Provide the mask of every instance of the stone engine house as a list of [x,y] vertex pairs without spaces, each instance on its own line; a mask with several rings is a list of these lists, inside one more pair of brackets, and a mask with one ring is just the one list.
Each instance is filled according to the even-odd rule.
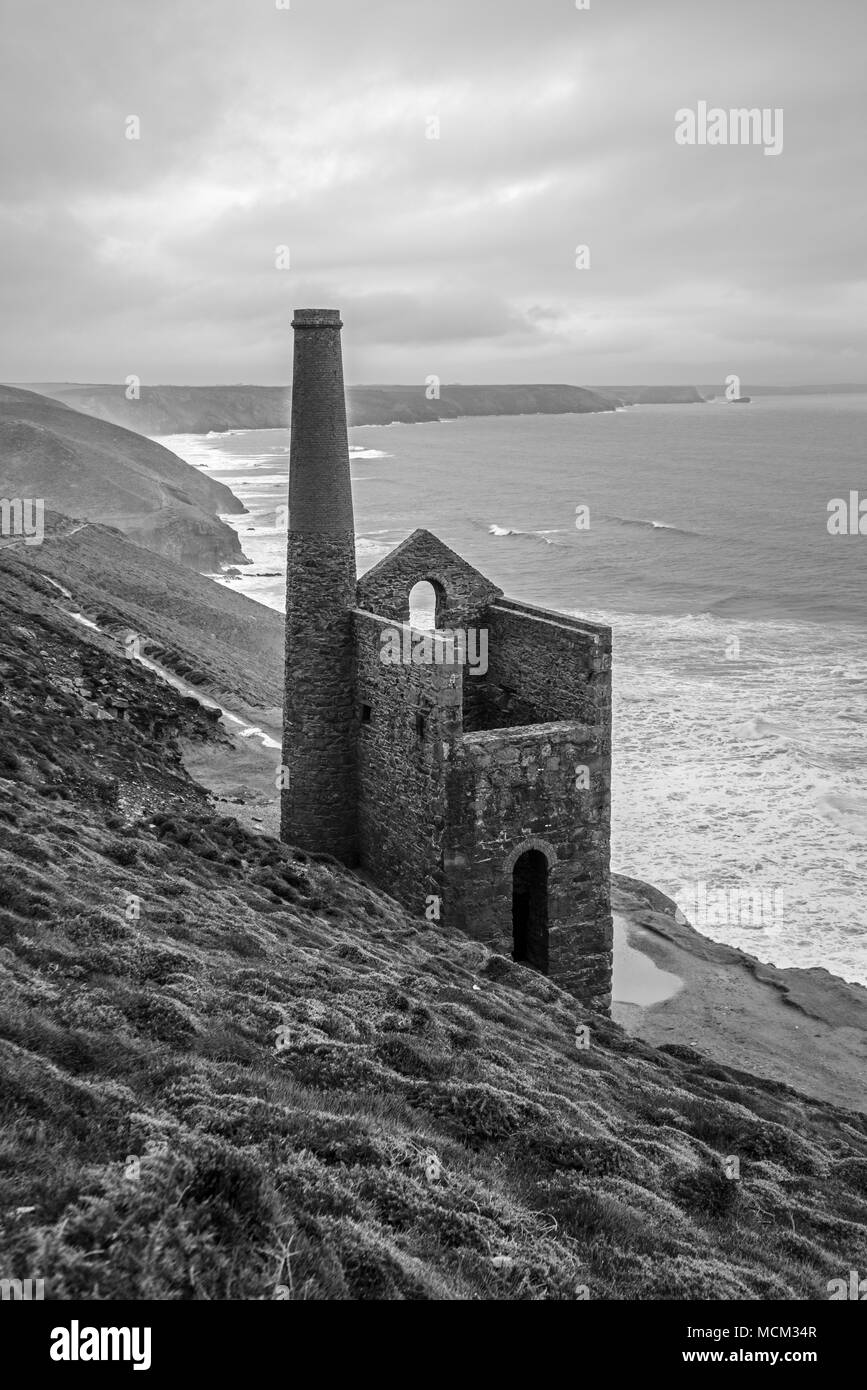
[[[611,708],[611,629],[514,601],[434,535],[418,529],[357,581],[338,310],[296,310],[287,555],[286,672],[283,759],[289,780],[282,793],[282,837],[310,851],[330,853],[363,872],[418,916],[432,916],[549,975],[591,1008],[610,1007],[612,932],[609,892]],[[410,627],[410,592],[424,580],[437,596],[434,632]]]

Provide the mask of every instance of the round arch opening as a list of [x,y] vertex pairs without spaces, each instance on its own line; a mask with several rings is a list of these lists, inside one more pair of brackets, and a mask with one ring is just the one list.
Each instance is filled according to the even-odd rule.
[[430,580],[420,580],[413,585],[408,595],[409,622],[412,627],[423,630],[433,630],[442,626],[442,619],[445,603],[445,594],[440,585]]
[[513,960],[526,964],[544,974],[549,972],[548,890],[549,857],[539,848],[530,848],[523,851],[515,860],[512,870],[512,908]]

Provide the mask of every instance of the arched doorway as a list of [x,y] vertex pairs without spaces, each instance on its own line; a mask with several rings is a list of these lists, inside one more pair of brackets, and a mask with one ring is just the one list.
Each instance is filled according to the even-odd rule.
[[442,610],[443,596],[439,588],[429,581],[418,581],[409,592],[409,623],[414,628],[424,630],[432,630],[440,626],[439,618]]
[[548,862],[545,854],[537,849],[528,849],[516,860],[513,871],[512,900],[513,944],[513,960],[523,962],[545,974],[548,970]]

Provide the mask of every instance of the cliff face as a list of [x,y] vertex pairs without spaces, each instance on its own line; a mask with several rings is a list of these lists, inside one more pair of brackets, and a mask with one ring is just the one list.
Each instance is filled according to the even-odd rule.
[[[122,386],[48,384],[40,388],[45,394],[78,410],[149,436],[249,428],[281,428],[289,425],[292,391],[283,387],[245,386],[183,387],[171,386],[142,387],[140,401],[127,400]],[[596,392],[570,385],[543,385],[441,386],[439,399],[428,400],[424,385],[353,386],[347,389],[348,423],[355,426],[421,422],[472,416],[535,413],[583,413],[616,409],[616,402]]]
[[611,392],[617,399],[619,403],[624,405],[647,404],[681,404],[704,403],[704,398],[696,387],[688,385],[674,385],[672,386],[623,386],[599,389]]
[[236,533],[230,526],[215,517],[205,515],[193,507],[177,503],[168,505],[138,521],[131,521],[122,528],[127,536],[137,544],[176,562],[206,574],[218,573],[224,563],[249,564]]
[[222,562],[243,562],[244,558],[235,530],[217,519],[217,513],[243,513],[244,507],[225,486],[190,467],[169,450],[135,432],[28,391],[0,386],[0,496],[43,499],[45,507],[85,521],[99,521],[116,527],[142,545],[197,569],[217,570]]

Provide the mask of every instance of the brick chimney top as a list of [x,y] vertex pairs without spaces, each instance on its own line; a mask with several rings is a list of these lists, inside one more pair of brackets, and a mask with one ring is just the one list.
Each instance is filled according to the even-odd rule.
[[340,311],[336,309],[299,309],[295,308],[292,323],[293,329],[316,328],[332,328],[341,329],[343,325],[340,316]]

